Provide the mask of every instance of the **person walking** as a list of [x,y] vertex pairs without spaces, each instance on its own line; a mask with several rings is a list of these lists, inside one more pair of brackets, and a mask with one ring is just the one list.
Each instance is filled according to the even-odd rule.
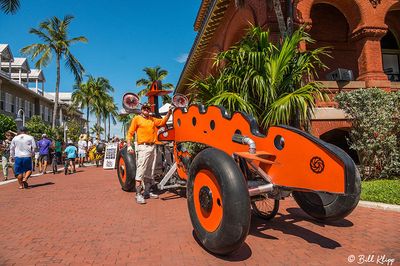
[[36,144],[38,144],[39,152],[39,172],[46,174],[46,171],[47,167],[50,157],[50,148],[52,144],[52,142],[48,139],[46,134],[42,134],[42,139]]
[[79,162],[78,160],[79,166],[80,167],[82,167],[86,156],[87,146],[86,135],[81,134],[80,136],[80,140],[78,142],[78,154]]
[[17,136],[13,138],[11,142],[10,149],[10,162],[14,161],[14,172],[18,180],[20,190],[21,189],[28,188],[28,184],[27,182],[32,172],[32,156],[36,147],[36,144],[34,138],[28,134],[28,130],[26,127],[22,127],[19,131]]
[[64,152],[66,155],[65,170],[65,174],[68,174],[68,164],[69,164],[71,168],[70,173],[74,173],[76,172],[75,165],[75,161],[78,149],[74,146],[72,141],[69,141],[67,146]]
[[1,146],[2,162],[2,166],[4,178],[4,181],[8,180],[9,168],[10,147],[13,136],[12,136],[11,132],[7,131],[5,134],[5,137],[6,139],[2,141]]
[[[163,119],[158,119],[151,116],[151,105],[148,103],[144,103],[141,108],[141,114],[133,118],[127,135],[127,149],[128,153],[134,153],[134,150],[131,145],[131,141],[136,132],[137,146],[136,152],[137,158],[137,164],[135,180],[136,180],[136,202],[139,204],[146,204],[145,198],[158,198],[158,196],[150,191],[150,187],[154,181],[152,174],[154,171],[153,163],[155,156],[156,148],[155,143],[157,139],[157,127],[165,125],[173,111],[170,109],[167,114]],[[142,196],[143,182],[144,184],[144,192]]]
[[54,144],[55,148],[55,155],[57,159],[57,164],[61,164],[62,162],[62,144],[63,144],[61,140],[58,137]]

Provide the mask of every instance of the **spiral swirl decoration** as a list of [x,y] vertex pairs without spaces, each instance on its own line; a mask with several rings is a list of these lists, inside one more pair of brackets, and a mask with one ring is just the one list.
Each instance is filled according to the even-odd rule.
[[324,162],[320,157],[314,156],[310,161],[310,167],[313,172],[319,174],[323,172],[325,167]]

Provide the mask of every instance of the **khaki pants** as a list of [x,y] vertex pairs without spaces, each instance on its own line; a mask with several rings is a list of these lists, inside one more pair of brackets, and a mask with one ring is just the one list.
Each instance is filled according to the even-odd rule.
[[140,181],[147,183],[153,183],[154,181],[153,173],[154,171],[154,164],[155,160],[156,146],[154,145],[137,145],[136,153],[137,159],[136,164],[137,162],[136,175],[135,180]]
[[9,157],[2,156],[2,166],[4,178],[8,178],[9,168],[8,170],[9,164]]

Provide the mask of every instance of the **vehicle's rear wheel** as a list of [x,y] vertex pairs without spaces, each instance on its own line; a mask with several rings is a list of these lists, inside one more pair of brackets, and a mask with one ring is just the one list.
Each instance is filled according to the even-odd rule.
[[250,208],[250,200],[247,185],[244,177],[237,165],[231,157],[223,151],[212,148],[207,148],[199,153],[194,159],[190,167],[187,191],[188,208],[195,234],[204,247],[211,252],[218,254],[225,255],[237,250],[243,243],[249,231],[251,215]]
[[117,171],[118,177],[121,187],[124,191],[133,191],[135,187],[136,164],[136,162],[135,153],[131,154],[127,152],[127,148],[125,147],[118,152],[117,163]]

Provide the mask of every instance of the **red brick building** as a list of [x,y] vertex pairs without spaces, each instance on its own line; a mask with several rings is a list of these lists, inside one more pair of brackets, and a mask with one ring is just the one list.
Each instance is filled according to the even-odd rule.
[[[292,13],[295,26],[306,23],[308,31],[316,43],[305,49],[331,45],[333,58],[325,58],[324,63],[331,69],[318,73],[322,83],[333,95],[342,90],[346,91],[359,88],[378,87],[390,90],[400,90],[400,0],[294,0]],[[210,73],[212,64],[211,54],[226,50],[242,38],[250,23],[269,29],[273,37],[279,39],[279,30],[274,10],[267,5],[267,0],[246,0],[243,8],[236,8],[234,0],[203,0],[200,7],[194,26],[197,36],[177,86],[177,93],[187,93],[189,80],[198,75],[205,76]],[[346,144],[345,140],[350,124],[341,110],[335,108],[336,104],[332,101],[327,103],[319,103],[312,121],[312,134],[344,148]],[[325,78],[328,73],[338,68],[349,69],[353,74],[353,80],[344,82],[338,81],[329,81]],[[280,0],[285,17],[288,15],[287,1]]]

